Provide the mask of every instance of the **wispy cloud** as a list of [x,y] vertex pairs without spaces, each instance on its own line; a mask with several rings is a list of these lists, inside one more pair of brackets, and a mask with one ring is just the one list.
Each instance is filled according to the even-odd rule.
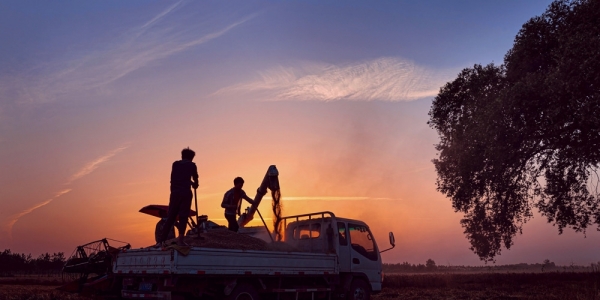
[[21,103],[47,103],[74,97],[81,98],[80,92],[87,92],[101,88],[133,72],[158,61],[215,39],[253,18],[253,15],[228,23],[223,21],[220,25],[197,21],[189,25],[185,20],[194,19],[187,14],[185,18],[176,13],[186,6],[180,1],[170,6],[153,17],[142,25],[124,31],[122,35],[99,45],[90,45],[88,49],[70,55],[68,59],[45,64],[20,75],[20,77],[6,78],[5,83],[0,83],[0,96],[10,96],[17,99]]
[[259,73],[259,79],[253,81],[232,86],[220,90],[214,94],[256,93],[260,92],[263,97],[267,94],[267,100],[312,100],[329,101],[344,100],[367,101],[379,100],[384,101],[408,101],[435,96],[438,92],[440,87],[454,76],[457,70],[434,70],[419,66],[412,62],[398,58],[380,58],[374,60],[343,65],[309,63],[299,67],[286,67],[282,66]]
[[146,29],[150,27],[154,24],[156,23],[165,16],[181,5],[183,1],[180,1],[169,7],[163,11],[146,23],[140,27],[142,33],[145,28]]
[[123,146],[111,151],[107,154],[96,159],[88,163],[76,173],[68,180],[66,184],[69,184],[78,179],[84,176],[89,174],[99,167],[99,165],[107,161],[120,152],[128,148],[128,146]]
[[[7,236],[9,240],[12,240],[12,230],[16,222],[22,217],[32,212],[37,209],[49,204],[50,203],[63,195],[68,193],[73,190],[70,188],[66,188],[57,193],[51,198],[39,203],[35,204],[28,208],[21,211],[21,212],[11,215],[0,224],[0,238],[3,236]],[[72,176],[66,183],[68,185],[81,178],[89,174],[98,168],[100,164],[107,162],[110,159],[120,152],[129,147],[127,146],[122,146],[88,163]]]
[[[198,194],[197,197],[199,199],[218,199],[223,196],[224,193],[223,192],[220,192],[216,193],[211,193],[207,194],[201,193],[203,194]],[[205,190],[208,188],[204,188],[200,187],[199,189],[198,187],[198,191]]]
[[401,199],[397,199],[382,197],[356,197],[334,196],[291,196],[293,197],[284,196],[281,201],[368,201],[396,201]]
[[64,189],[49,199],[24,210],[16,214],[9,216],[2,226],[0,230],[7,235],[9,239],[12,239],[12,229],[15,223],[22,217],[30,213],[35,210],[48,204],[63,195],[71,191],[71,189]]

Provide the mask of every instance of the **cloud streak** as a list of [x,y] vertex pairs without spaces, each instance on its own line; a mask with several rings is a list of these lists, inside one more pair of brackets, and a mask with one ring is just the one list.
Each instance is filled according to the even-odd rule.
[[[32,212],[37,209],[47,205],[58,198],[73,190],[70,188],[65,188],[57,193],[49,199],[34,205],[18,213],[9,216],[0,226],[0,237],[6,235],[10,241],[12,239],[12,230],[16,222],[22,217]],[[65,184],[68,185],[81,178],[91,173],[101,165],[109,160],[120,152],[128,148],[128,146],[122,146],[88,163],[72,176]]]
[[2,231],[8,236],[8,238],[12,240],[12,229],[15,223],[22,217],[30,213],[35,210],[44,206],[63,195],[71,191],[73,189],[64,189],[51,198],[43,202],[37,204],[18,213],[13,215],[9,216],[6,222],[5,221],[2,227]]
[[173,10],[179,6],[180,6],[183,1],[180,1],[169,7],[160,13],[145,24],[139,28],[142,30],[142,34],[143,32],[143,30],[150,27],[154,24],[156,23],[166,15],[173,11]]
[[66,184],[69,184],[78,179],[84,176],[89,174],[99,167],[99,165],[107,161],[120,152],[128,148],[128,146],[123,146],[111,151],[107,154],[96,159],[88,163],[68,180]]
[[363,101],[408,101],[435,96],[438,92],[440,87],[454,76],[457,70],[433,70],[419,66],[412,62],[398,58],[385,57],[364,62],[360,62],[344,65],[309,63],[299,67],[279,67],[259,73],[259,79],[249,82],[227,87],[216,92],[215,95],[245,93],[260,93],[269,100],[307,100],[330,101],[346,100]]
[[46,64],[24,73],[19,77],[7,78],[0,85],[0,96],[17,98],[19,103],[52,103],[62,99],[81,98],[78,93],[100,89],[113,82],[135,71],[145,67],[153,63],[220,37],[254,17],[254,14],[236,21],[219,25],[198,23],[186,24],[186,20],[193,18],[184,18],[174,13],[181,10],[184,4],[180,1],[162,11],[142,25],[125,31],[123,35],[100,45],[90,45],[88,50],[69,55],[69,59]]
[[282,198],[283,201],[372,201],[370,200],[377,201],[396,201],[401,199],[397,199],[382,197],[355,197],[333,196],[305,196],[287,197],[287,196]]

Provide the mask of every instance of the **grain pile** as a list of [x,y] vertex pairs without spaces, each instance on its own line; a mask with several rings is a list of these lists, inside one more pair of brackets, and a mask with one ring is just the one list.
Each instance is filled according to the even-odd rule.
[[[260,239],[243,234],[239,234],[225,229],[213,229],[205,233],[201,233],[199,238],[196,236],[185,236],[184,241],[189,245],[195,247],[213,248],[222,249],[253,250],[275,251],[286,252],[296,252],[300,250],[287,244],[282,242],[268,243]],[[171,239],[164,242],[167,244],[176,244],[177,239]]]

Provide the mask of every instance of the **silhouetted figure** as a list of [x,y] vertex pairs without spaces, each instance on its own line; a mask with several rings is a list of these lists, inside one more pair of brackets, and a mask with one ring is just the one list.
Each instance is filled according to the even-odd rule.
[[234,180],[234,187],[225,193],[221,206],[226,209],[224,215],[228,222],[228,229],[232,231],[237,232],[239,228],[238,223],[236,219],[236,214],[240,216],[241,200],[242,198],[249,202],[250,204],[254,204],[254,201],[246,195],[245,191],[242,188],[245,181],[240,177],[236,177]]
[[157,245],[161,244],[166,240],[170,230],[178,217],[180,221],[176,223],[179,234],[177,244],[181,246],[185,245],[184,240],[185,232],[190,211],[191,203],[193,196],[190,187],[198,189],[198,174],[196,164],[192,162],[196,152],[188,148],[184,148],[181,153],[182,159],[174,162],[172,166],[169,205],[167,220],[163,226],[163,231],[160,240]]

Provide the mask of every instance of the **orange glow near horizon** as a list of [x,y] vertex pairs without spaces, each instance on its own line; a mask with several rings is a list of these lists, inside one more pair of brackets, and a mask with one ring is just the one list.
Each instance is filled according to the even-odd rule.
[[[385,161],[372,160],[366,165],[360,162],[354,164],[320,156],[316,157],[307,156],[307,151],[292,152],[289,157],[274,155],[281,163],[259,154],[250,155],[245,159],[227,164],[206,159],[198,149],[196,161],[199,168],[200,187],[197,191],[199,213],[208,215],[210,220],[222,225],[227,225],[220,205],[224,192],[231,188],[233,177],[242,176],[245,180],[244,190],[252,198],[269,165],[276,164],[279,170],[284,216],[331,210],[338,217],[362,220],[371,228],[380,249],[388,248],[388,232],[394,232],[397,243],[396,249],[383,254],[384,261],[393,263],[406,261],[418,263],[431,257],[439,263],[448,263],[468,261],[477,265],[478,259],[467,250],[469,246],[459,225],[460,215],[453,212],[449,201],[435,191],[433,183],[435,176],[432,168],[419,168],[417,164],[403,163],[408,166],[415,165],[414,171],[384,172]],[[133,144],[130,149],[125,150],[77,181],[62,187],[72,189],[44,206],[18,218],[12,229],[12,244],[17,245],[12,251],[26,250],[36,255],[45,251],[70,253],[77,245],[105,237],[128,242],[135,248],[148,246],[154,243],[154,229],[158,219],[138,212],[143,206],[151,204],[168,204],[170,163],[177,158],[178,154],[150,157],[134,155],[136,148]],[[266,194],[259,208],[269,228],[273,229],[270,194]],[[262,226],[262,222],[256,214],[249,226]],[[303,163],[297,161],[298,153],[302,153]],[[535,230],[549,231],[536,225]],[[5,237],[1,246],[7,248]],[[245,201],[242,208],[249,206]],[[154,163],[143,163],[150,160]]]

